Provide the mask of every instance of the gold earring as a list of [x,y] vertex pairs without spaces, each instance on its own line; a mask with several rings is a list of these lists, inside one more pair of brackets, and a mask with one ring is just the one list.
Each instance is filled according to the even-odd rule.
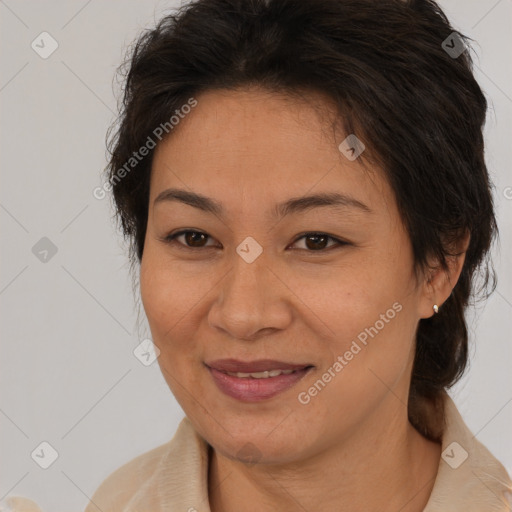
[[434,304],[433,307],[434,314],[437,314],[439,312],[439,308],[437,304]]

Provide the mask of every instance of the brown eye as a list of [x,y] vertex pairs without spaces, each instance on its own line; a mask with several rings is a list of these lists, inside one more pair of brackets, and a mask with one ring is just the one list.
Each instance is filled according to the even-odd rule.
[[[310,252],[320,251],[333,248],[337,246],[347,245],[347,242],[337,239],[325,233],[306,233],[295,241],[294,245],[300,241],[304,240],[305,243],[303,247],[297,247],[300,249],[306,250]],[[329,244],[330,240],[331,242],[330,246]]]
[[309,235],[305,238],[306,242],[306,246],[310,249],[314,250],[325,249],[328,243],[329,237],[325,235]]
[[184,233],[184,239],[187,245],[194,247],[201,247],[203,246],[205,241],[207,241],[208,237],[206,234],[202,233],[189,231],[189,232]]
[[189,230],[182,230],[182,231],[169,235],[165,239],[166,242],[172,243],[177,242],[181,246],[185,248],[198,248],[209,247],[212,245],[207,245],[208,240],[212,238],[205,233],[199,231]]

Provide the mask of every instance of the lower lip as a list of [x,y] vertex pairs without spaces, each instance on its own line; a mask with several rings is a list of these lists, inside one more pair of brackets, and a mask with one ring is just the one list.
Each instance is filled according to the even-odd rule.
[[271,398],[285,391],[293,386],[307,374],[312,367],[305,368],[286,375],[282,374],[278,376],[260,379],[252,378],[240,378],[232,376],[212,368],[208,367],[215,383],[221,392],[231,397],[242,401],[251,402],[256,402]]

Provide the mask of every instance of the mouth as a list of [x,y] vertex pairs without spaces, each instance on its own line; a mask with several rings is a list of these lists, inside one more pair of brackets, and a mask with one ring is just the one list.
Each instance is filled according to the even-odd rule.
[[297,383],[315,367],[311,364],[297,364],[271,360],[261,360],[249,362],[245,362],[232,359],[225,359],[205,363],[218,389],[231,398],[246,402],[255,402],[269,399],[289,389]]

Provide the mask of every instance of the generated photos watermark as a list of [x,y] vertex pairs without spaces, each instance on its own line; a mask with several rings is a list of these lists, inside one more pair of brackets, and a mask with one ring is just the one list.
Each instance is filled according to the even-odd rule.
[[399,302],[395,302],[385,313],[381,314],[378,320],[371,326],[366,328],[358,334],[356,339],[353,340],[348,350],[338,356],[332,365],[322,375],[316,382],[305,391],[301,391],[297,397],[300,404],[305,405],[310,403],[311,399],[324,389],[328,383],[332,381],[354,358],[358,354],[367,346],[370,338],[374,338],[403,308]]
[[198,103],[196,99],[192,97],[183,105],[174,111],[176,114],[171,116],[168,121],[162,123],[153,130],[152,134],[148,136],[144,144],[138,150],[133,152],[131,157],[125,162],[123,166],[110,176],[108,181],[101,186],[94,188],[92,192],[95,199],[101,200],[105,198],[108,192],[112,190],[113,186],[120,182],[134,168],[156,147],[157,143],[172,131]]

